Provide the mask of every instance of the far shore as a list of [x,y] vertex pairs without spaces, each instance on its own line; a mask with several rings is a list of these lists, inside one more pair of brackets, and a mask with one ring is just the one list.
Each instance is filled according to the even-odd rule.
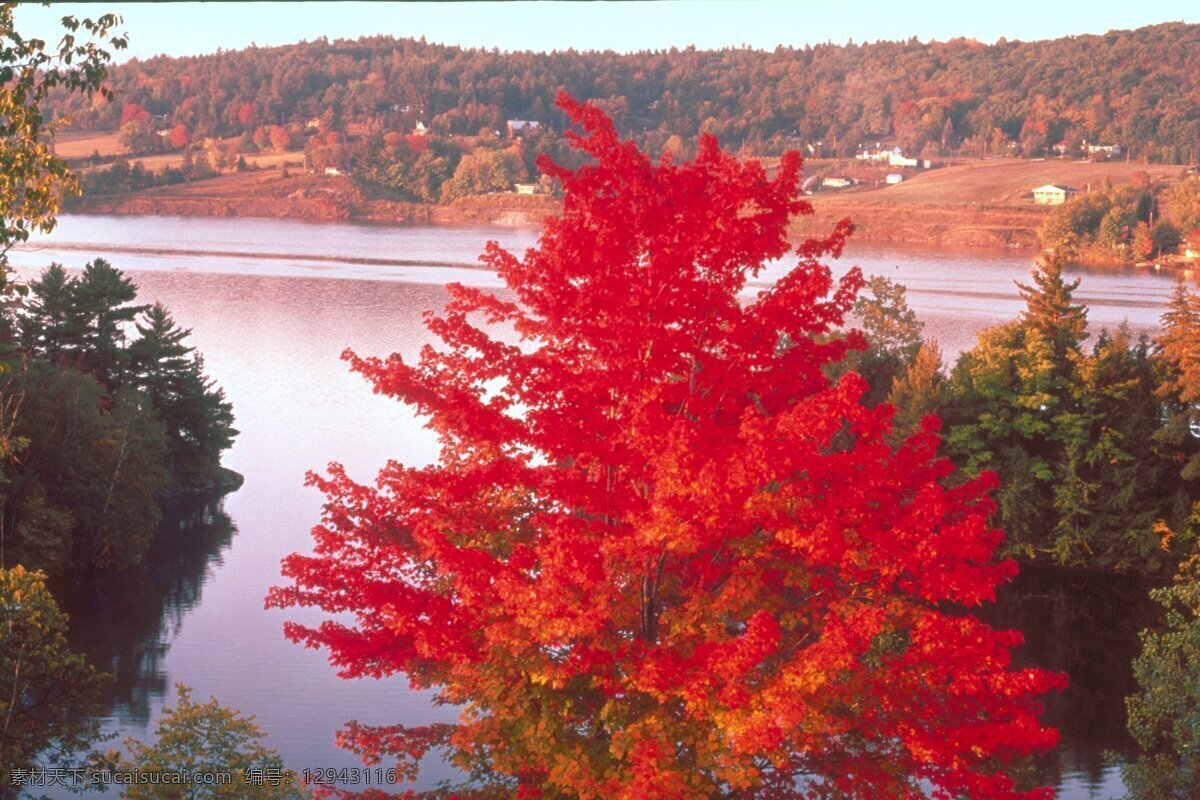
[[[446,204],[422,204],[365,197],[348,177],[305,176],[284,178],[272,171],[228,175],[184,185],[156,188],[122,195],[90,196],[76,199],[68,205],[68,213],[200,217],[247,217],[368,223],[449,225],[480,224],[507,227],[540,228],[545,219],[561,210],[558,201],[550,196],[501,193],[465,198]],[[1045,214],[1002,209],[916,204],[895,205],[862,195],[810,198],[817,213],[794,220],[791,233],[795,240],[827,233],[840,218],[849,217],[856,223],[855,241],[874,243],[1000,249],[1037,250],[1036,228]]]
[[[913,170],[900,185],[872,188],[860,187],[847,191],[825,191],[806,197],[816,213],[795,218],[790,231],[794,241],[826,235],[837,221],[848,217],[855,225],[854,241],[887,244],[1039,252],[1038,229],[1054,206],[1036,205],[1027,195],[1030,187],[1064,178],[1083,187],[1127,181],[1141,167],[1155,180],[1170,181],[1179,168],[1160,165],[1013,159],[980,160],[929,170]],[[560,209],[558,200],[548,195],[530,195],[505,192],[464,198],[445,204],[402,202],[371,195],[347,176],[304,175],[269,166],[193,182],[118,195],[88,196],[71,201],[68,212],[197,217],[248,217],[389,224],[484,225],[537,228]],[[818,174],[834,166],[815,162],[805,166]]]

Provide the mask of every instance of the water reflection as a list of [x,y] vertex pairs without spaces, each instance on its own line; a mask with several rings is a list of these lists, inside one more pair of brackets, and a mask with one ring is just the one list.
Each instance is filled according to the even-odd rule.
[[163,660],[187,613],[199,603],[206,581],[223,562],[222,554],[231,544],[237,527],[223,510],[223,499],[200,499],[182,503],[167,514],[144,564],[127,572],[97,574],[74,580],[69,587],[55,587],[62,606],[69,612],[71,621],[70,641],[73,649],[86,655],[99,669],[112,673],[116,680],[108,685],[109,719],[124,725],[144,726],[173,686]]
[[1046,697],[1045,722],[1059,730],[1063,738],[1057,750],[1036,760],[1033,777],[1039,785],[1059,786],[1059,798],[1122,798],[1126,795],[1119,779],[1119,764],[1106,761],[1105,752],[1117,754],[1122,761],[1131,754],[1134,744],[1127,731],[1124,698],[1137,690],[1130,665],[1140,650],[1139,631],[1159,623],[1161,608],[1149,598],[1149,590],[1157,584],[1140,578],[1026,567],[1013,583],[1003,588],[996,605],[982,610],[979,615],[996,627],[1021,631],[1026,643],[1015,652],[1015,662],[1068,673],[1071,685],[1062,693]]

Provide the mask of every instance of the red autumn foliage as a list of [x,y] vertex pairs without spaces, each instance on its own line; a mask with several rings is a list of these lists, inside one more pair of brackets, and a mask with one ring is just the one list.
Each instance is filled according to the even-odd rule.
[[123,126],[127,123],[132,122],[143,122],[149,118],[149,112],[137,103],[127,103],[123,106],[119,124]]
[[[394,758],[408,774],[427,749],[439,749],[463,769],[506,778],[516,797],[629,798],[1049,798],[1049,790],[1018,791],[1004,771],[1005,761],[1055,744],[1056,733],[1040,725],[1037,695],[1062,686],[1062,677],[1009,665],[1018,634],[993,630],[963,609],[988,601],[1016,567],[993,557],[1003,534],[988,527],[990,476],[951,488],[951,466],[937,455],[936,419],[897,449],[887,443],[891,408],[863,406],[864,382],[853,373],[833,384],[823,371],[862,336],[835,337],[863,281],[857,268],[836,280],[819,259],[839,256],[852,226],[843,220],[827,239],[787,245],[788,221],[813,209],[799,197],[800,158],[784,157],[773,180],[757,162],[738,162],[705,136],[692,163],[656,163],[618,136],[602,112],[564,97],[558,102],[583,133],[567,135],[595,162],[572,172],[543,159],[540,166],[564,185],[563,211],[521,259],[490,243],[483,259],[510,287],[507,296],[455,285],[443,315],[426,318],[441,345],[424,349],[418,362],[345,356],[380,392],[415,406],[442,439],[441,460],[426,469],[389,464],[372,484],[358,484],[337,464],[308,480],[329,497],[313,555],[291,555],[282,566],[290,584],[270,592],[271,607],[315,606],[340,616],[315,628],[288,623],[289,639],[324,649],[345,678],[401,674],[463,710],[456,727],[350,726],[342,741],[369,759]],[[792,258],[796,266],[751,299],[741,294],[767,261]]]
[[238,105],[236,113],[237,121],[242,125],[249,125],[253,124],[257,116],[253,105],[244,101]]
[[405,139],[411,152],[415,155],[419,155],[429,149],[429,141],[427,137],[413,133],[406,135]]
[[191,137],[185,125],[181,124],[177,124],[171,130],[169,136],[170,145],[177,149],[182,149],[188,146],[191,141]]

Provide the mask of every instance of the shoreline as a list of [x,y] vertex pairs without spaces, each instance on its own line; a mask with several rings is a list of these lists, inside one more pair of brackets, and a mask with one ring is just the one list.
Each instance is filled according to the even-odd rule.
[[[504,228],[540,228],[546,218],[560,212],[561,201],[546,195],[493,194],[461,198],[449,203],[433,204],[399,201],[370,197],[349,177],[301,176],[282,177],[277,171],[265,170],[225,175],[188,184],[152,188],[122,195],[88,196],[72,200],[63,211],[72,214],[108,214],[126,216],[237,217],[394,225],[486,225]],[[1040,246],[1036,231],[1046,212],[1041,210],[989,205],[910,202],[899,203],[866,196],[817,196],[803,198],[814,207],[814,213],[794,219],[788,231],[792,241],[827,235],[838,220],[848,217],[855,223],[854,242],[980,249],[995,251],[1037,251]]]
[[[151,198],[139,193],[117,197],[95,198],[71,203],[63,212],[71,215],[98,216],[277,219],[310,222],[370,224],[392,227],[451,227],[481,225],[499,228],[540,229],[544,220],[560,211],[560,205],[549,198],[535,196],[536,203],[505,203],[505,196],[474,197],[444,205],[372,201],[357,203],[345,213],[333,213],[319,205],[291,205],[270,209],[236,199],[198,201],[180,198]],[[829,234],[837,220],[847,216],[856,224],[852,241],[870,244],[946,248],[1037,255],[1041,252],[1034,227],[988,223],[967,209],[936,206],[906,207],[860,213],[861,209],[823,208],[816,203],[816,214],[793,221],[788,237],[794,242]],[[906,220],[902,226],[893,225],[896,216]],[[932,221],[913,220],[919,216],[934,217]]]

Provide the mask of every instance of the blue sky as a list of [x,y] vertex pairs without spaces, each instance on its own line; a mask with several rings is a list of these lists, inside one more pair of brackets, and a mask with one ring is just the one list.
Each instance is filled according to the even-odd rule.
[[506,50],[609,49],[624,51],[693,46],[704,48],[747,45],[768,50],[777,46],[917,37],[923,41],[964,36],[991,43],[998,38],[1032,40],[1134,27],[1168,21],[1200,22],[1200,3],[1171,0],[1136,2],[1051,2],[1027,0],[932,2],[921,0],[739,0],[665,0],[658,2],[274,3],[235,3],[57,4],[49,9],[25,5],[17,11],[17,26],[24,34],[57,40],[56,20],[65,13],[91,17],[110,9],[123,15],[132,46],[119,60],[160,54],[189,55],[243,47],[285,44],[318,37],[349,38],[374,34],[419,37],[435,42]]

